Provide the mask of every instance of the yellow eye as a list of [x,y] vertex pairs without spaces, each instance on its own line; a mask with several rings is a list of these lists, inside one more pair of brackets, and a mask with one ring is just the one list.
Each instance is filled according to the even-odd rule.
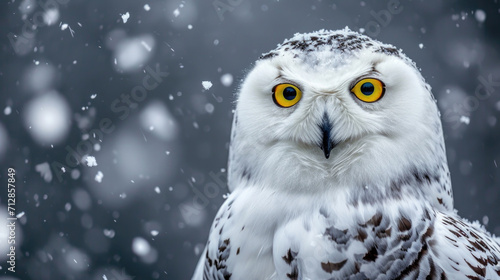
[[273,89],[273,99],[277,106],[288,108],[296,104],[301,98],[302,94],[300,90],[295,86],[291,84],[289,84],[283,83],[285,84],[280,84],[276,85]]
[[371,78],[367,78],[360,81],[351,89],[351,92],[354,93],[359,100],[369,103],[377,101],[382,97],[385,91],[385,85],[379,80]]

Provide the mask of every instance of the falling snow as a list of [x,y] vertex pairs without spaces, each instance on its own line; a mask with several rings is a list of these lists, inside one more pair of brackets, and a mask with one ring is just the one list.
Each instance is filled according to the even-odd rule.
[[41,163],[35,166],[35,170],[40,173],[41,177],[46,181],[44,182],[51,182],[53,177],[50,167],[49,163],[47,162],[43,162],[45,163]]
[[483,23],[486,19],[486,14],[483,10],[479,9],[475,11],[475,18],[478,22]]
[[131,72],[136,71],[141,68],[144,64],[151,56],[156,44],[155,38],[152,35],[146,34],[137,36],[134,37],[124,38],[118,42],[113,47],[115,61],[113,62],[118,70],[126,72]]
[[96,166],[98,165],[95,157],[93,156],[87,156],[85,159],[87,166],[90,167]]
[[213,104],[209,103],[205,104],[205,110],[208,112],[206,113],[212,114],[214,112],[215,106]]
[[227,74],[222,75],[220,81],[221,79],[221,83],[226,87],[230,87],[232,85],[233,81],[233,76],[229,73],[225,73]]
[[71,110],[64,96],[54,91],[52,91],[45,94],[38,96],[33,99],[24,107],[23,112],[26,127],[29,127],[29,132],[36,141],[41,145],[58,143],[64,140],[69,130],[71,123]]
[[130,17],[130,16],[129,12],[125,12],[127,13],[121,15],[121,19],[122,18],[124,24],[127,23],[127,22]]
[[104,229],[103,232],[104,236],[108,237],[109,238],[114,238],[115,234],[115,231],[111,229]]
[[212,86],[212,82],[210,81],[204,81],[203,80],[202,85],[205,90],[209,90]]
[[470,122],[470,118],[466,116],[461,116],[460,118],[460,122],[466,125],[468,125]]
[[104,176],[102,172],[100,171],[99,170],[95,176],[95,181],[98,181],[96,182],[101,183]]
[[58,21],[60,14],[59,15],[59,10],[56,8],[51,8],[46,10],[43,16],[44,23],[48,25],[49,26],[54,24]]

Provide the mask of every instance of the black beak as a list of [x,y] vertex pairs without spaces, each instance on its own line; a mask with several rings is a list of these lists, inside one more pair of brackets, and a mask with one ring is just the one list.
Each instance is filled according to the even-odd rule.
[[335,143],[331,140],[331,132],[332,126],[330,121],[325,111],[322,122],[320,126],[322,133],[322,142],[320,146],[320,147],[323,151],[326,159],[328,159],[330,155],[331,150],[335,147]]

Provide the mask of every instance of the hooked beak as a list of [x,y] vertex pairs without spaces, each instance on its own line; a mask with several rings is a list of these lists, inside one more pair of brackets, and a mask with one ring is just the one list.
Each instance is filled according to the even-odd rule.
[[330,155],[331,150],[335,147],[335,143],[331,140],[331,134],[332,126],[327,114],[326,115],[326,111],[323,117],[321,125],[320,123],[320,127],[322,134],[322,142],[320,145],[320,147],[323,151],[326,159],[328,159]]

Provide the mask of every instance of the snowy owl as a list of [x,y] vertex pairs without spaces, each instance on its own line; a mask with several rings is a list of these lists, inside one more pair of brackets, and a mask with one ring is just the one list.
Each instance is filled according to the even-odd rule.
[[454,209],[451,185],[439,112],[430,89],[414,64],[401,50],[347,29],[336,31],[321,31],[305,34],[297,34],[260,58],[243,82],[238,95],[232,130],[229,160],[228,183],[231,193],[218,212],[211,228],[207,244],[192,279],[500,279],[500,241],[490,234],[477,222],[471,223],[459,217]]

